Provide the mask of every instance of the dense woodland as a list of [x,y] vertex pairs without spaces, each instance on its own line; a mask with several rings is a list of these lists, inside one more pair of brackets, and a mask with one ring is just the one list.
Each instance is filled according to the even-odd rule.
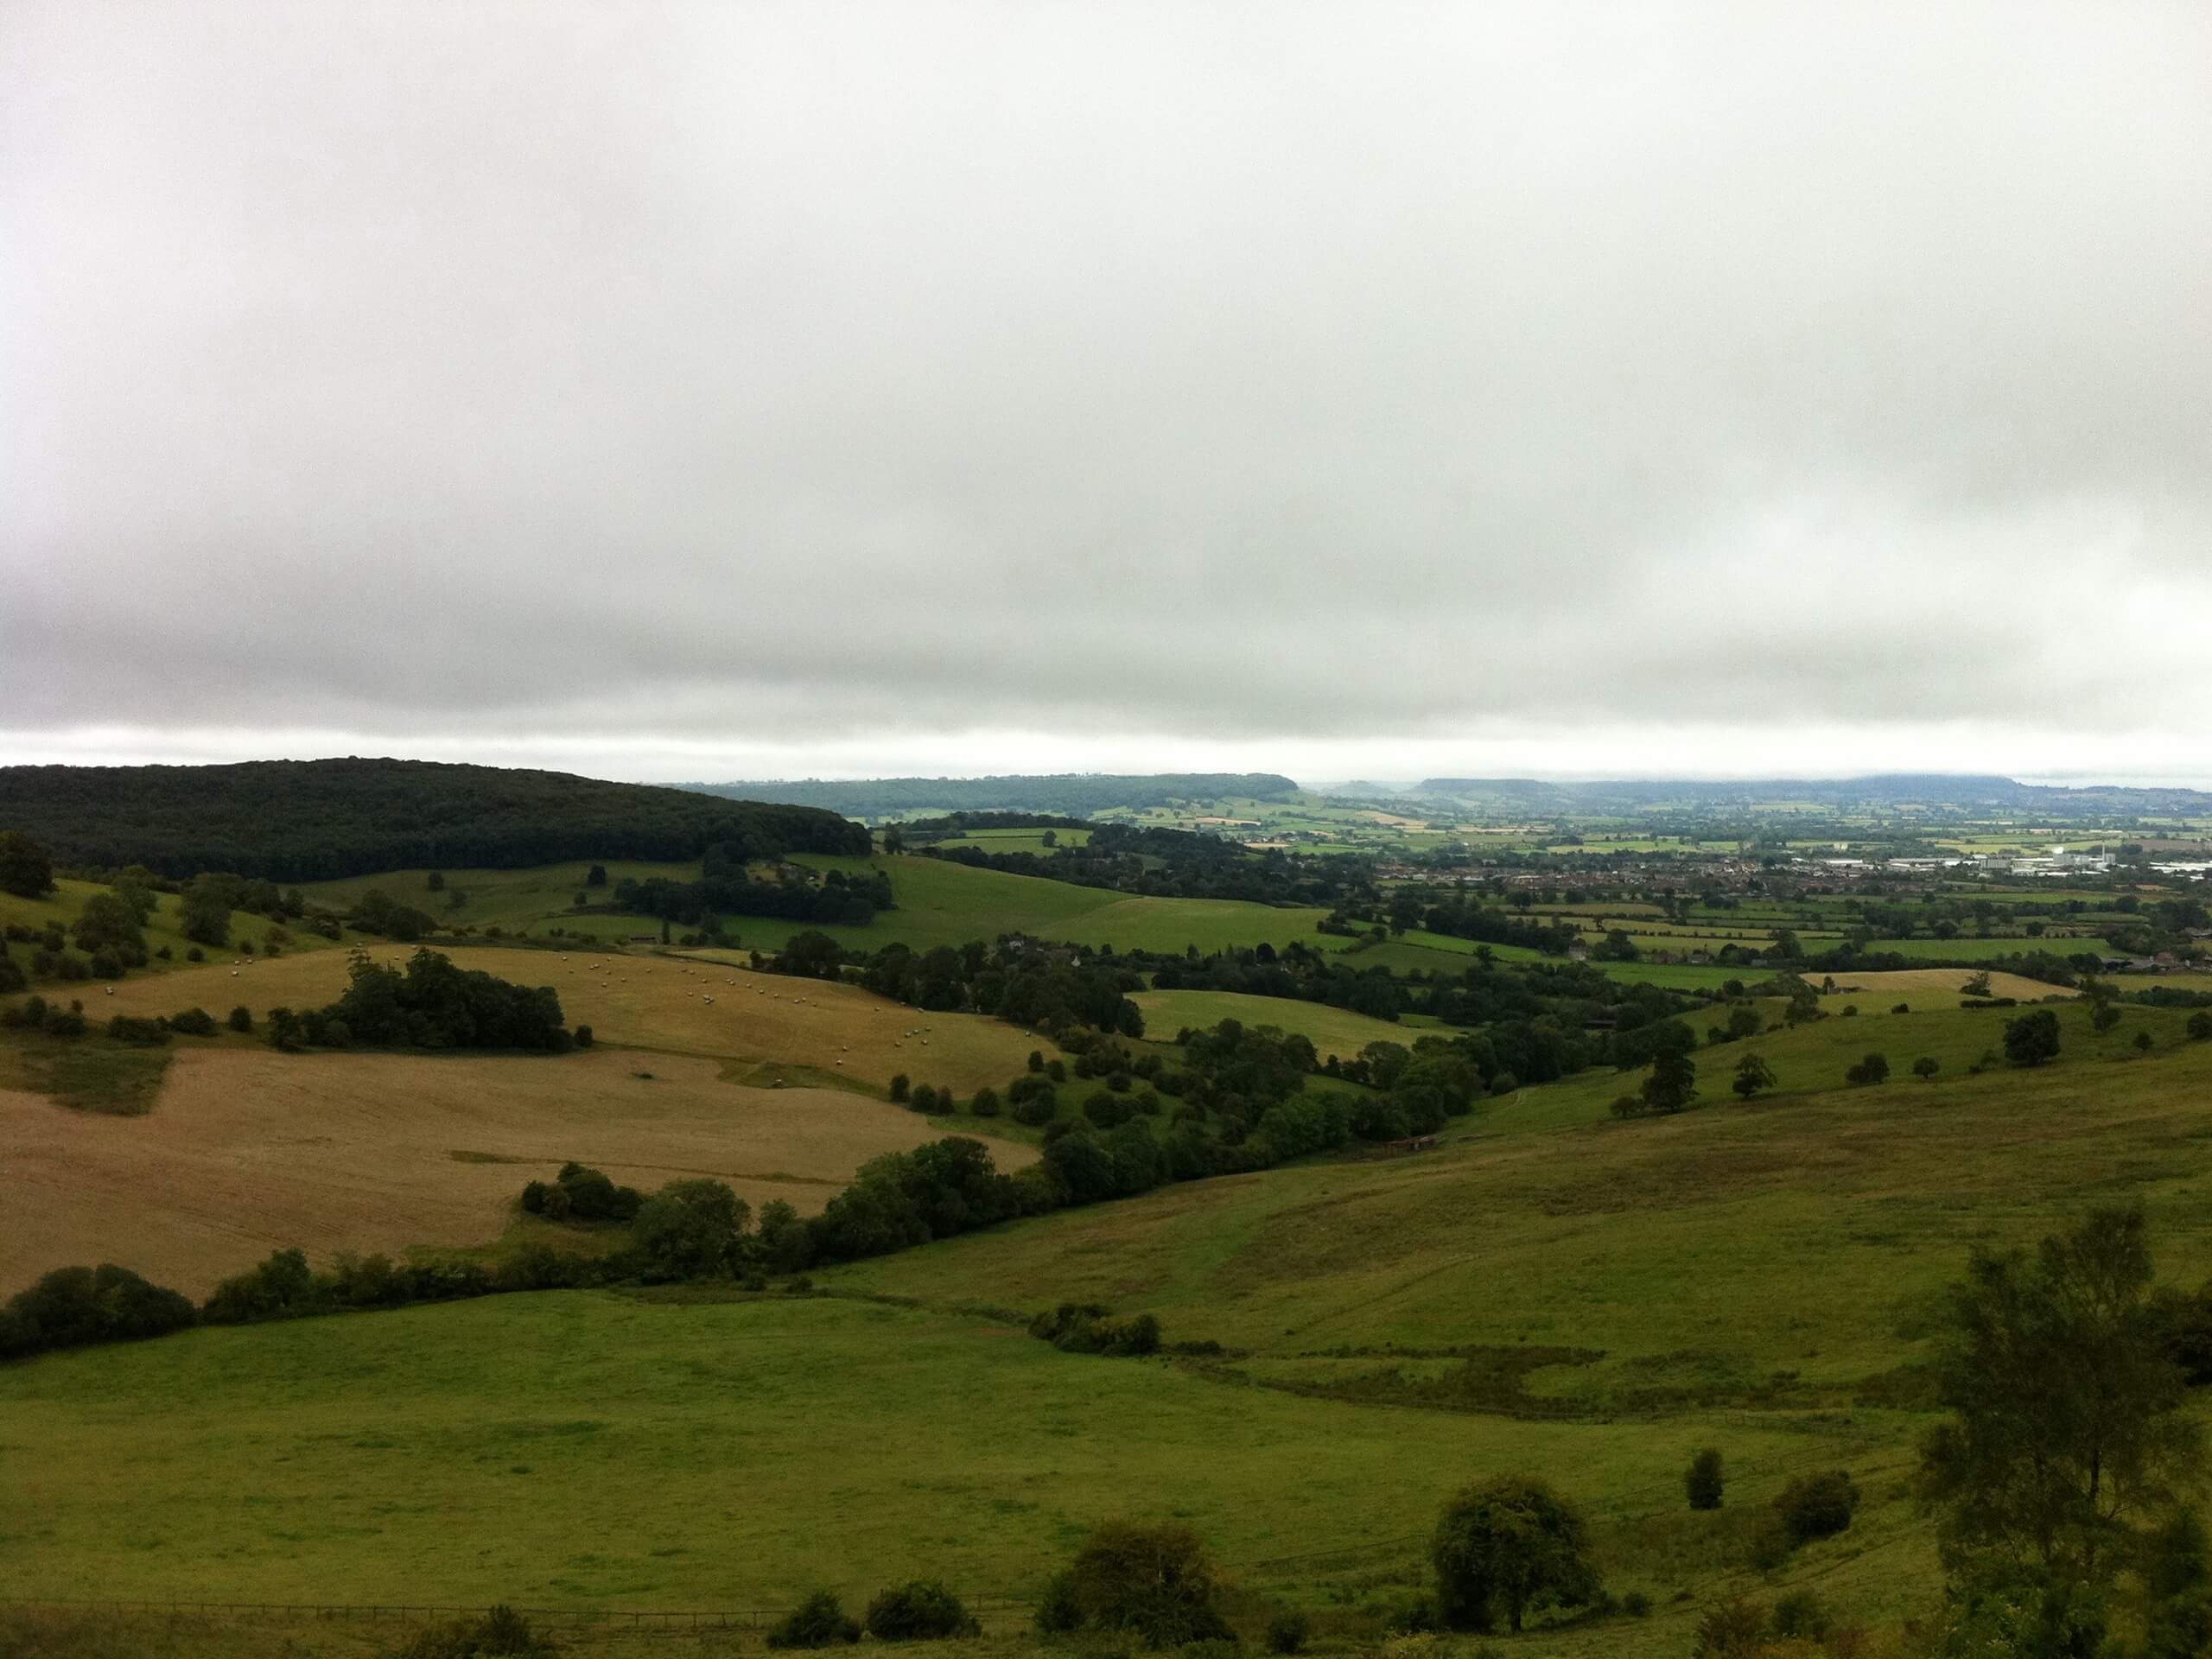
[[135,864],[172,878],[212,870],[287,882],[320,880],[408,868],[522,868],[579,859],[692,860],[719,843],[753,859],[802,852],[853,855],[868,851],[867,831],[836,815],[804,807],[729,800],[680,789],[618,784],[552,772],[402,760],[353,759],[202,766],[81,767],[60,766],[0,767],[0,823],[29,835],[65,865],[114,869]]

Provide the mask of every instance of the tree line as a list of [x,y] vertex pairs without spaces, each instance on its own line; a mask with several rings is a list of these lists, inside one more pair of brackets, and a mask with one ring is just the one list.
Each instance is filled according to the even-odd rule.
[[867,780],[760,780],[687,785],[703,792],[747,800],[793,804],[874,821],[904,813],[1012,810],[1084,817],[1108,809],[1156,807],[1232,798],[1279,801],[1294,798],[1299,787],[1292,779],[1277,774],[1197,774],[1135,775],[1087,774],[1009,775],[967,779],[902,778]]

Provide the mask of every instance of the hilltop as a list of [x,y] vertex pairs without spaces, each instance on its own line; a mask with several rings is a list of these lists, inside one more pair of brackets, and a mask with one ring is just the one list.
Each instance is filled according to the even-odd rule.
[[171,877],[212,870],[283,881],[319,880],[413,867],[456,866],[511,869],[580,859],[692,860],[715,843],[734,843],[746,857],[867,852],[866,831],[831,813],[798,806],[717,798],[677,788],[613,783],[556,772],[386,759],[351,758],[197,766],[84,767],[53,766],[0,767],[0,826],[28,833],[64,863],[111,868],[137,864]]

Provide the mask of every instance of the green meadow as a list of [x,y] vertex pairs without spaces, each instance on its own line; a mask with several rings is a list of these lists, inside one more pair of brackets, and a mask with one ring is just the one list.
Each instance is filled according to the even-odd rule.
[[1148,1035],[1170,1039],[1179,1028],[1208,1029],[1230,1018],[1250,1027],[1271,1027],[1309,1038],[1323,1058],[1332,1053],[1345,1058],[1355,1058],[1367,1044],[1379,1040],[1408,1046],[1424,1032],[1450,1034],[1452,1029],[1433,1024],[1414,1027],[1325,1005],[1288,999],[1203,990],[1179,989],[1136,993],[1132,998],[1144,1014]]

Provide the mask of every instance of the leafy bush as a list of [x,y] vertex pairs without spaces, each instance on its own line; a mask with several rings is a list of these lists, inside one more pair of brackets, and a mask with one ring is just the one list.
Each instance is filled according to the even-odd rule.
[[1271,1653],[1287,1656],[1300,1654],[1305,1648],[1310,1637],[1310,1620],[1302,1611],[1283,1611],[1274,1615],[1269,1621],[1267,1634],[1267,1645]]
[[2212,1011],[2200,1010],[2191,1015],[2186,1025],[2186,1034],[2191,1041],[2212,1041]]
[[1771,1619],[1774,1634],[1783,1638],[1820,1642],[1828,1636],[1831,1625],[1831,1616],[1816,1593],[1805,1588],[1785,1592],[1775,1604]]
[[953,1592],[939,1580],[924,1580],[887,1589],[870,1601],[863,1624],[868,1635],[883,1641],[911,1641],[980,1635],[980,1626]]
[[1694,1651],[1698,1659],[1756,1659],[1764,1648],[1766,1633],[1766,1618],[1763,1609],[1738,1596],[1708,1607],[1701,1615],[1697,1624]]
[[553,1184],[532,1180],[524,1187],[520,1200],[524,1211],[555,1220],[626,1223],[636,1218],[645,1200],[635,1188],[618,1185],[602,1172],[572,1161],[563,1166]]
[[1075,1600],[1072,1575],[1065,1571],[1052,1576],[1038,1604],[1033,1621],[1040,1633],[1050,1635],[1067,1634],[1081,1628],[1084,1614]]
[[858,1643],[861,1632],[860,1624],[844,1613],[840,1599],[833,1591],[823,1590],[813,1592],[766,1633],[766,1644],[772,1649],[814,1649]]
[[534,1659],[559,1651],[552,1639],[535,1633],[527,1618],[509,1606],[495,1606],[481,1618],[459,1619],[424,1629],[402,1653],[404,1659]]
[[1649,1594],[1641,1590],[1631,1590],[1623,1596],[1620,1604],[1621,1611],[1630,1618],[1643,1618],[1649,1617],[1652,1605]]
[[1231,1638],[1233,1635],[1216,1605],[1219,1587],[1214,1567],[1193,1531],[1179,1524],[1112,1522],[1096,1527],[1078,1551],[1068,1571],[1066,1595],[1082,1624],[1097,1630],[1129,1631],[1152,1648],[1180,1647],[1194,1642]]
[[205,1010],[196,1007],[168,1017],[167,1024],[171,1031],[194,1036],[212,1037],[217,1034],[219,1027],[213,1017]]
[[1846,1471],[1838,1470],[1792,1478],[1774,1505],[1793,1543],[1799,1544],[1837,1535],[1848,1529],[1861,1495]]
[[1724,1488],[1724,1466],[1720,1452],[1715,1448],[1705,1448],[1695,1454],[1685,1474],[1685,1487],[1689,1507],[1695,1510],[1713,1510],[1721,1508]]
[[1032,1335],[1051,1342],[1062,1351],[1112,1357],[1146,1357],[1158,1352],[1160,1344],[1160,1325],[1156,1317],[1147,1313],[1125,1320],[1109,1319],[1103,1306],[1063,1303],[1053,1311],[1038,1315],[1028,1327]]
[[232,1009],[226,1022],[231,1031],[245,1034],[253,1029],[253,1020],[251,1011],[244,1004]]
[[169,1029],[161,1020],[117,1014],[109,1020],[107,1033],[112,1039],[138,1046],[158,1046],[169,1041]]

